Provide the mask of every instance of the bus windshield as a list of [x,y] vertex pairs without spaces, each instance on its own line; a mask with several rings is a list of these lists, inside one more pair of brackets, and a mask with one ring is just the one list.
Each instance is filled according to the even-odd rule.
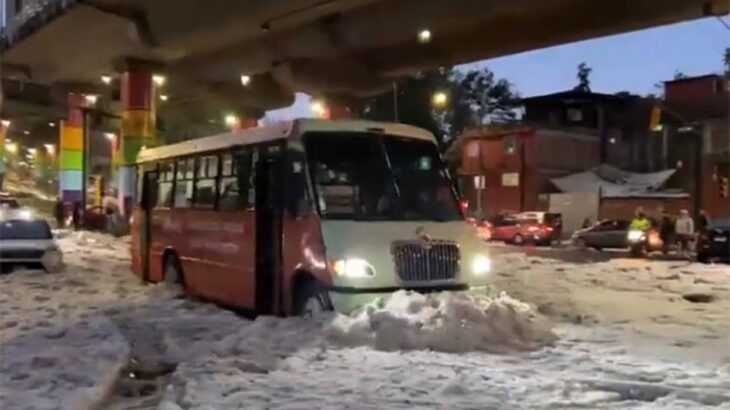
[[435,144],[429,141],[371,133],[353,132],[336,133],[311,133],[304,136],[304,140],[310,172],[316,192],[318,204],[322,217],[327,219],[376,220],[411,220],[450,221],[462,219],[451,183]]

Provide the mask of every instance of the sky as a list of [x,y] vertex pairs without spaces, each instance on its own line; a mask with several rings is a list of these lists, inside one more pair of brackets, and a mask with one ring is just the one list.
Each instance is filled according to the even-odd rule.
[[[459,67],[465,69],[487,66],[499,77],[508,79],[522,96],[532,96],[561,91],[576,86],[576,66],[582,62],[587,63],[593,70],[590,78],[592,91],[609,93],[628,91],[638,94],[656,93],[655,83],[672,79],[677,71],[690,76],[721,72],[723,68],[722,60],[725,47],[730,46],[730,32],[715,17],[568,44],[471,63]],[[269,117],[280,120],[312,115],[309,105],[309,97],[300,93],[292,107],[270,112]]]

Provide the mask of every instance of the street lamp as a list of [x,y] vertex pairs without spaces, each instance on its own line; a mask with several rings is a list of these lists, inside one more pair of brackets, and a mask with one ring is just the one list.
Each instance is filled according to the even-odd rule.
[[56,126],[55,122],[52,121],[48,123],[49,127],[54,128]]
[[435,93],[434,93],[432,97],[432,104],[436,107],[441,108],[445,106],[447,104],[448,100],[448,95],[444,92],[440,91]]

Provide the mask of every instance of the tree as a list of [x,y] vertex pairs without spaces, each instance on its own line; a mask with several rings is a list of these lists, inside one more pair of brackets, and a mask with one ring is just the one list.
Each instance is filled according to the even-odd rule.
[[730,47],[726,47],[724,51],[723,60],[724,65],[726,73],[730,73]]
[[590,76],[592,69],[584,61],[578,65],[576,78],[578,79],[578,85],[573,89],[577,91],[587,92],[591,92],[590,83]]
[[[511,121],[516,117],[515,109],[519,104],[519,95],[514,91],[511,83],[504,79],[497,79],[489,69],[485,68],[463,72],[449,68],[442,68],[437,70],[416,74],[397,83],[393,90],[366,100],[359,111],[359,117],[383,121],[396,121],[395,104],[397,100],[397,121],[413,125],[429,130],[434,133],[442,147],[446,147],[460,134],[466,129],[486,123]],[[432,98],[435,92],[445,92],[448,96],[448,102],[445,107],[433,107]]]
[[448,68],[443,68],[438,70],[419,73],[395,83],[393,89],[371,98],[367,99],[362,103],[358,113],[358,117],[381,121],[396,121],[426,129],[435,135],[439,142],[443,141],[445,133],[443,125],[435,116],[431,101],[433,93],[437,90],[450,90],[450,78],[452,70]]
[[676,69],[673,78],[673,80],[679,80],[684,79],[689,77],[684,73]]
[[516,109],[519,105],[519,94],[513,90],[513,85],[505,79],[497,79],[492,71],[485,67],[477,70],[472,70],[465,73],[456,72],[452,78],[452,90],[453,100],[447,120],[449,124],[449,130],[452,135],[457,135],[467,128],[482,125],[486,123],[502,123],[512,121],[516,118]]

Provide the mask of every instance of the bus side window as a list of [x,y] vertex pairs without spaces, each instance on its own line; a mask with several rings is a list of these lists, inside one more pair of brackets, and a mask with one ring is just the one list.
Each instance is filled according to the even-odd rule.
[[174,163],[172,162],[160,163],[160,171],[159,171],[156,201],[155,208],[169,208],[172,203],[172,192],[174,177]]
[[218,156],[206,156],[198,159],[198,168],[195,179],[195,191],[193,207],[203,209],[212,209],[215,207],[216,195],[216,182],[218,175]]
[[249,149],[242,149],[231,154],[227,153],[221,156],[221,175],[218,189],[219,195],[218,210],[245,210],[251,205],[248,194],[249,180],[251,172],[251,153]]
[[189,208],[192,204],[194,183],[195,163],[194,158],[190,158],[177,161],[177,169],[175,183],[174,204],[174,208]]

